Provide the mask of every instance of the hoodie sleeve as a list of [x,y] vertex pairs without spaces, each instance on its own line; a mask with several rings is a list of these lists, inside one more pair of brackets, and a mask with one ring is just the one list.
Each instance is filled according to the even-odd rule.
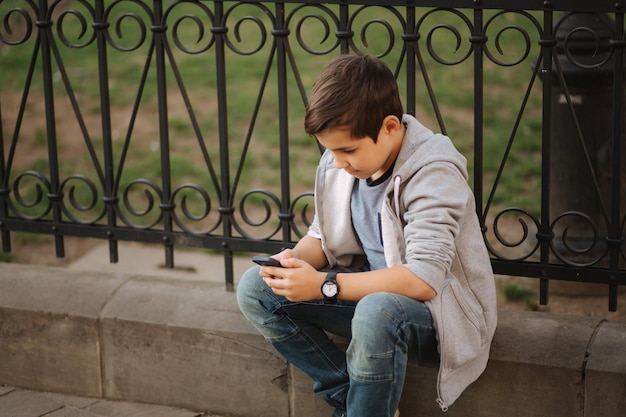
[[424,165],[405,183],[402,201],[404,207],[402,220],[404,229],[405,259],[405,266],[426,282],[438,293],[443,287],[445,278],[451,267],[455,254],[455,240],[459,233],[461,216],[476,214],[467,212],[472,194],[465,178],[456,165],[447,161],[437,161]]

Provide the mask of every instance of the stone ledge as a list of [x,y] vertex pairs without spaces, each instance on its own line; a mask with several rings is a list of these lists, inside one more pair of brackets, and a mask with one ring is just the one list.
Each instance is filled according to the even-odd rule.
[[[321,399],[311,395],[311,384],[305,376],[282,360],[243,318],[237,308],[234,294],[225,292],[222,284],[113,273],[92,272],[14,264],[0,264],[0,384],[32,389],[173,406],[243,417],[321,417],[330,415],[330,410]],[[446,414],[450,416],[620,417],[626,405],[626,357],[622,354],[626,339],[626,325],[605,322],[599,319],[501,310],[490,361],[484,375],[468,388]],[[403,416],[442,414],[435,402],[436,369],[410,368],[400,409]]]

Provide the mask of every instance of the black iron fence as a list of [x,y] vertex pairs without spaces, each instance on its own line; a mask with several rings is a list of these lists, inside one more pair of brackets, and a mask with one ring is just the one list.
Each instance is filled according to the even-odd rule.
[[148,242],[164,246],[166,265],[173,266],[176,245],[214,249],[224,253],[227,289],[232,290],[234,252],[272,252],[299,239],[312,217],[312,178],[321,148],[302,132],[303,111],[313,80],[327,59],[342,53],[368,53],[382,57],[395,72],[404,94],[405,108],[434,130],[448,134],[469,160],[479,216],[496,274],[540,278],[542,304],[547,302],[549,280],[580,281],[606,286],[611,311],[617,308],[618,287],[626,284],[626,106],[624,98],[624,4],[614,0],[509,1],[505,0],[369,1],[283,2],[44,0],[0,0],[0,232],[3,252],[10,252],[12,232],[53,235],[57,256],[64,257],[64,236],[99,238],[109,242],[110,262],[117,262],[119,241]]

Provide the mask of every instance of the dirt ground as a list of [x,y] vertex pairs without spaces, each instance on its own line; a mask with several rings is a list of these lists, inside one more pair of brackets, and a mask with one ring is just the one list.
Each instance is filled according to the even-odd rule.
[[[626,289],[621,290],[618,297],[618,309],[614,312],[608,311],[608,289],[595,285],[568,283],[550,282],[550,291],[547,305],[539,305],[539,282],[534,279],[516,277],[496,276],[496,283],[498,290],[498,301],[500,309],[527,310],[552,313],[603,318],[609,321],[626,324]],[[65,237],[65,258],[56,258],[53,244],[49,237],[44,237],[38,242],[29,241],[22,243],[13,239],[11,261],[22,263],[53,266],[65,266],[80,258],[84,254],[103,242],[99,240],[69,237]],[[508,297],[504,294],[513,289],[522,296],[516,297]]]
[[[558,314],[603,318],[608,321],[626,324],[626,290],[622,289],[618,294],[618,300],[617,311],[613,312],[608,310],[608,287],[590,284],[550,281],[547,305],[539,305],[539,281],[535,279],[515,277],[497,276],[496,281],[498,289],[498,301],[500,308],[519,310],[528,310]],[[513,286],[527,289],[532,293],[527,299],[511,300],[505,296],[505,288]]]

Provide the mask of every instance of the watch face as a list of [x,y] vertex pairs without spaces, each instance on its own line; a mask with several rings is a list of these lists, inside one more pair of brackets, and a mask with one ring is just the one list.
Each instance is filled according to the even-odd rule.
[[337,295],[337,287],[335,283],[333,282],[325,282],[322,288],[322,290],[323,294],[327,297],[333,297]]

